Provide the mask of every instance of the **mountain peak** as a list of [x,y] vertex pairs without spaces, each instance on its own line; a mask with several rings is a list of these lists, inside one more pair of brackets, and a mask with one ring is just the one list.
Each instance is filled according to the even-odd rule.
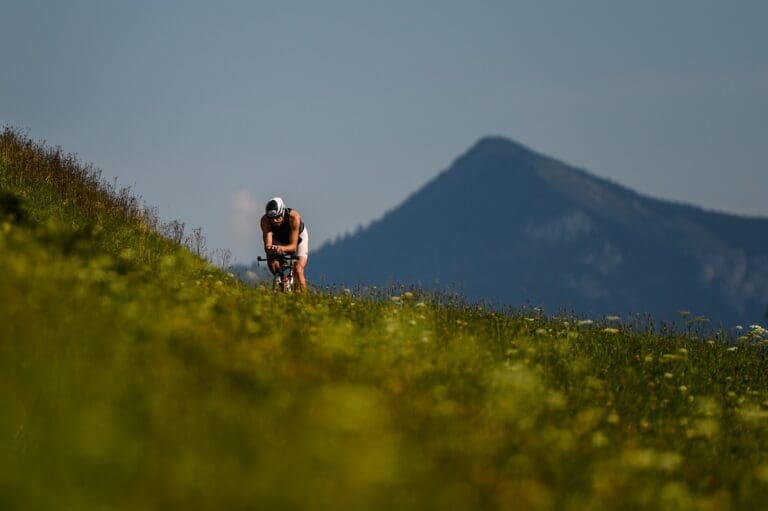
[[[768,242],[753,235],[768,230],[768,220],[750,221],[724,215],[711,214],[646,197],[575,168],[499,135],[480,138],[446,169],[394,209],[362,231],[317,251],[313,263],[328,281],[384,285],[391,282],[422,283],[428,288],[440,288],[439,282],[459,285],[466,297],[510,304],[534,303],[553,309],[564,308],[586,314],[606,314],[615,311],[648,312],[660,319],[676,318],[679,310],[695,310],[708,317],[724,321],[755,322],[764,314],[768,285]],[[733,267],[741,268],[734,278]]]
[[503,136],[494,135],[492,136],[485,136],[481,138],[467,151],[466,156],[472,155],[475,156],[511,156],[516,157],[525,154],[534,154],[529,148],[521,144]]

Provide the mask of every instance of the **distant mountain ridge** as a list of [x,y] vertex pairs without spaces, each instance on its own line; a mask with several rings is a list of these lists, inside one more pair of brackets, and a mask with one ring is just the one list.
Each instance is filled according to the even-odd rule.
[[480,140],[449,167],[391,211],[359,232],[323,246],[312,256],[311,273],[316,280],[347,285],[400,283],[421,285],[427,288],[455,285],[470,299],[483,299],[516,307],[527,303],[544,306],[550,313],[562,308],[581,314],[650,313],[656,319],[674,319],[682,309],[725,323],[757,322],[765,316],[768,298],[768,220],[708,211],[692,206],[646,197],[629,189],[533,151],[504,137],[487,137]]

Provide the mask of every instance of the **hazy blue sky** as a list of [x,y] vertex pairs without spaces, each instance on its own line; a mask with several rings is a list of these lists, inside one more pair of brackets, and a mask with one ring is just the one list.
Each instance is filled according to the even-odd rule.
[[[502,135],[646,194],[740,214],[768,216],[768,1],[646,0],[642,1],[471,1],[344,2],[3,0],[0,18],[0,123],[28,129],[30,135],[78,154],[160,209],[161,216],[204,228],[211,248],[231,248],[238,261],[249,262],[259,253],[257,217],[267,197],[280,194],[303,214],[311,230],[313,250],[323,241],[379,217],[449,165],[453,159],[486,134]],[[415,219],[423,224],[437,219]]]

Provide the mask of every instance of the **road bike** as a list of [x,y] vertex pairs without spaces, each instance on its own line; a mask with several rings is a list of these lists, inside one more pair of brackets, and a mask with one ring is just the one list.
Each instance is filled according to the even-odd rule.
[[267,262],[275,260],[279,260],[280,264],[278,272],[274,277],[273,286],[273,290],[285,292],[290,292],[294,290],[294,269],[299,257],[292,254],[278,254],[280,255],[269,256],[264,258],[260,257],[256,257],[258,262]]

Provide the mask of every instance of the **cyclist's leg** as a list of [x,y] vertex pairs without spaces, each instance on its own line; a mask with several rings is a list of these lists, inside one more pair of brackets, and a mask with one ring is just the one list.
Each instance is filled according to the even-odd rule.
[[307,284],[305,275],[304,271],[307,263],[307,256],[301,256],[296,262],[294,268],[294,277],[297,291],[305,291],[307,288]]
[[281,282],[280,261],[278,260],[268,260],[268,267],[273,277],[273,289],[277,289],[281,286]]

